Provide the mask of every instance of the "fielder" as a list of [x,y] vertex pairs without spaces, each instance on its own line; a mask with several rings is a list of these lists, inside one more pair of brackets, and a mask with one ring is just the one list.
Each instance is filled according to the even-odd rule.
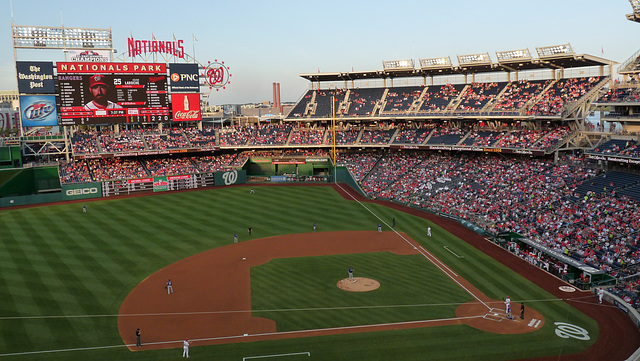
[[250,192],[250,194],[255,194],[255,192],[254,187],[251,187]]
[[603,287],[599,287],[597,291],[599,302],[601,304],[602,304],[604,292],[605,291],[601,288]]
[[86,205],[83,205],[83,213],[87,213],[87,209]]
[[511,303],[510,298],[508,295],[507,298],[506,297],[505,302],[506,314],[509,315],[511,314]]
[[167,282],[167,283],[165,287],[167,290],[168,294],[169,294],[173,293],[172,282],[170,279]]
[[190,344],[187,338],[183,342],[183,353],[182,357],[185,358],[183,357],[189,358],[189,348]]
[[238,238],[237,233],[234,233],[234,243],[238,243]]
[[430,237],[431,237],[431,228],[429,225],[427,228],[427,236]]
[[381,225],[382,224],[378,223],[377,229],[379,233],[382,233],[382,230]]

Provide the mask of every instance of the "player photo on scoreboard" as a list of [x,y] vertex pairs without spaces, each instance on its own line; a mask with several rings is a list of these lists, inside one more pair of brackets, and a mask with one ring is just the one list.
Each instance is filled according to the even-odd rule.
[[109,99],[115,99],[115,95],[113,83],[113,79],[108,79],[104,74],[95,74],[90,77],[88,87],[90,101],[83,105],[86,110],[94,110],[115,109],[122,108],[124,107]]

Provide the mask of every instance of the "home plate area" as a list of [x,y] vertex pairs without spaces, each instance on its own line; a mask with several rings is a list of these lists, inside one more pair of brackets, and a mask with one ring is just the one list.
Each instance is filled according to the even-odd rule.
[[[503,308],[492,308],[488,310],[486,305],[479,302],[471,302],[460,305],[456,311],[458,317],[477,317],[464,319],[464,323],[473,327],[484,331],[505,334],[528,333],[536,330],[544,325],[544,319],[536,310],[527,307],[524,319],[520,319],[520,313],[513,314],[511,318],[505,312]],[[492,303],[499,303],[500,301],[489,302]]]

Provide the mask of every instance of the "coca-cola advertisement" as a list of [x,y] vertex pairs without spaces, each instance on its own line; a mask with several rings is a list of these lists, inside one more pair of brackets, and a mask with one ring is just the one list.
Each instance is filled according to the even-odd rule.
[[173,121],[197,121],[201,120],[200,95],[199,93],[187,93],[185,94],[171,94]]

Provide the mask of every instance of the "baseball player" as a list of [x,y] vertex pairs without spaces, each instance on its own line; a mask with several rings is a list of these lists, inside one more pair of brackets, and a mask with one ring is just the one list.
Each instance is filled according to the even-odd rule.
[[252,228],[250,225],[248,228],[248,234],[251,235],[252,235]]
[[377,228],[378,232],[381,233],[382,233],[382,230],[381,225],[382,224],[378,223]]
[[250,194],[255,194],[255,192],[254,187],[251,187],[250,192]]
[[505,302],[506,314],[509,315],[511,314],[511,303],[510,298],[508,295],[505,300]]
[[83,213],[87,213],[87,209],[86,205],[83,205]]
[[315,222],[313,225],[313,231],[316,232],[317,228],[317,226]]
[[601,304],[602,304],[604,292],[605,291],[601,288],[603,287],[599,287],[597,291],[599,302]]
[[170,279],[167,282],[166,287],[165,287],[167,290],[168,294],[169,294],[173,293],[172,282]]
[[234,243],[238,243],[238,238],[237,233],[234,233]]
[[93,99],[83,107],[87,110],[91,110],[112,109],[122,108],[123,107],[107,99],[107,95],[109,91],[109,87],[106,81],[105,75],[98,74],[91,76],[89,83],[89,89],[91,93]]
[[141,333],[139,327],[136,331],[136,345],[137,347],[141,347]]
[[431,228],[429,225],[427,228],[427,236],[430,237],[431,237]]
[[348,276],[350,281],[354,282],[353,274],[354,272],[354,268],[350,266],[348,270]]
[[183,353],[182,357],[185,358],[183,357],[189,358],[189,348],[190,344],[187,338],[183,342]]

